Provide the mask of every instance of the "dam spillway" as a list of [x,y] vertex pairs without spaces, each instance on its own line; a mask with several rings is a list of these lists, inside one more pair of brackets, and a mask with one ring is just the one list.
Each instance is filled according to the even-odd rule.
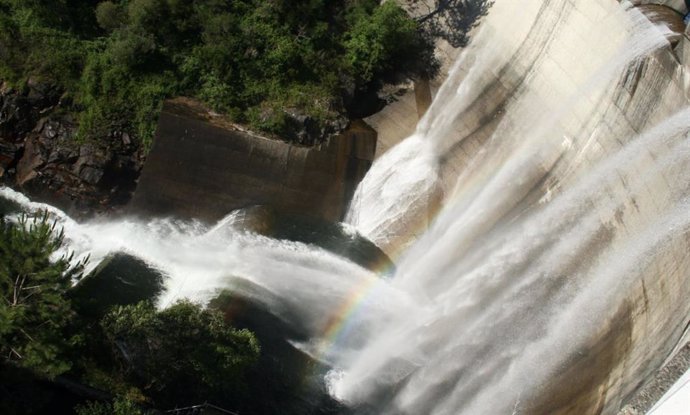
[[[350,207],[343,233],[361,231],[392,257],[398,267],[385,279],[379,269],[365,269],[317,246],[259,235],[245,229],[235,212],[213,210],[214,219],[227,214],[214,225],[168,219],[145,221],[129,218],[79,224],[52,208],[77,259],[91,254],[93,267],[112,252],[123,251],[139,257],[165,275],[165,291],[158,301],[159,308],[185,297],[206,303],[225,288],[251,297],[306,336],[294,345],[334,368],[327,377],[332,394],[361,414],[614,414],[667,358],[687,341],[690,316],[690,205],[690,161],[687,63],[690,59],[688,40],[663,24],[650,22],[641,10],[612,0],[497,0],[468,48],[459,57],[414,134],[381,157],[368,173]],[[35,204],[5,189],[1,195],[30,210],[50,207]]]
[[[688,39],[625,2],[563,1],[496,2],[470,46],[459,58],[413,136],[380,157],[360,187],[348,220],[394,257],[402,253],[395,285],[414,295],[423,317],[402,320],[377,337],[334,381],[336,393],[347,399],[365,401],[393,384],[400,388],[389,404],[390,413],[615,413],[662,362],[687,340],[690,285],[687,224],[688,168]],[[395,193],[386,189],[407,187]],[[382,357],[394,347],[393,356]]]
[[214,222],[222,218],[232,210],[257,205],[267,205],[294,212],[305,213],[331,220],[339,220],[356,186],[371,165],[376,145],[376,133],[360,120],[352,121],[345,131],[315,146],[298,146],[273,138],[268,138],[249,133],[193,99],[180,97],[165,101],[158,123],[155,140],[128,208],[129,213],[150,217],[165,217],[170,216]]

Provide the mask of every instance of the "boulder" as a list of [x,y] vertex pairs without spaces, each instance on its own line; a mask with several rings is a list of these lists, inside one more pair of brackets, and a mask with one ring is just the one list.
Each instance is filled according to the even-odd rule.
[[79,177],[87,183],[93,185],[97,185],[100,181],[104,174],[103,170],[99,168],[88,166],[84,166],[81,170]]

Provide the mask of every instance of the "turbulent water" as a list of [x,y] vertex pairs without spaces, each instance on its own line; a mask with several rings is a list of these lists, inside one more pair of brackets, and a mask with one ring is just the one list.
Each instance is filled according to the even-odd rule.
[[210,228],[199,223],[166,219],[144,222],[137,220],[100,221],[79,224],[57,209],[45,204],[30,202],[25,196],[6,188],[0,188],[0,197],[13,201],[29,211],[49,210],[65,232],[66,243],[63,251],[56,254],[73,252],[76,261],[89,257],[87,274],[112,253],[123,252],[140,258],[166,275],[165,291],[158,301],[159,307],[165,307],[181,297],[203,302],[213,299],[222,289],[229,289],[260,301],[278,315],[316,335],[323,332],[330,322],[333,305],[346,302],[350,294],[363,286],[381,285],[381,301],[371,305],[371,313],[384,317],[393,310],[399,296],[385,287],[376,274],[325,250],[310,245],[284,240],[276,240],[244,230],[236,214],[231,214]]
[[144,259],[168,276],[161,308],[182,296],[205,302],[226,287],[256,298],[278,315],[310,332],[312,340],[298,346],[335,367],[328,377],[332,394],[348,405],[380,414],[612,413],[667,356],[681,339],[690,311],[690,209],[690,114],[682,83],[684,69],[663,57],[670,55],[664,29],[653,25],[634,9],[611,0],[497,0],[468,49],[458,59],[416,132],[376,162],[358,190],[346,221],[393,256],[398,268],[389,280],[315,246],[271,239],[243,230],[233,213],[213,227],[171,220],[76,223],[56,209],[34,203],[6,188],[0,195],[30,209],[48,208],[60,220],[76,257],[90,255],[92,267],[111,252],[124,251]]

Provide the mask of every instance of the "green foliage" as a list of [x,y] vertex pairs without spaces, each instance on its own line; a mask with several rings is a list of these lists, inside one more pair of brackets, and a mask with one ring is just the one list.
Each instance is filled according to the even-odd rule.
[[4,8],[17,11],[21,14],[26,21],[31,21],[34,26],[51,27],[64,31],[86,33],[92,33],[94,26],[91,17],[95,6],[99,0],[0,0],[0,8]]
[[0,78],[17,82],[36,76],[54,81],[67,90],[81,110],[79,136],[83,139],[102,138],[104,131],[119,129],[139,138],[148,146],[162,99],[176,95],[195,96],[239,122],[249,122],[254,128],[280,134],[291,128],[290,114],[302,114],[315,121],[318,127],[338,121],[347,110],[345,103],[356,106],[346,91],[374,91],[395,74],[422,75],[434,68],[431,43],[424,38],[415,22],[391,0],[380,5],[375,0],[352,0],[340,2],[325,0],[201,0],[193,2],[181,0],[0,0]]
[[136,70],[138,66],[145,63],[146,56],[155,50],[153,39],[149,36],[123,29],[115,31],[100,49],[90,53],[86,61],[78,94],[79,100],[85,109],[80,116],[80,137],[84,139],[102,137],[109,131],[127,131],[141,138],[145,146],[149,145],[155,129],[156,120],[163,99],[173,93],[175,82],[173,73],[168,71],[149,72]]
[[144,415],[150,412],[142,409],[129,399],[123,398],[117,398],[113,403],[95,402],[89,402],[83,405],[80,405],[75,408],[76,415]]
[[379,7],[373,9],[372,13],[363,12],[361,8],[354,10],[351,19],[353,23],[352,29],[347,33],[345,43],[347,64],[360,83],[366,83],[377,77],[390,73],[397,67],[409,67],[427,45],[420,36],[416,22],[410,19],[406,13],[393,2],[387,2]]
[[4,358],[49,377],[63,373],[72,367],[66,352],[79,341],[79,337],[66,335],[66,329],[74,317],[70,302],[65,295],[75,278],[80,277],[84,262],[71,266],[71,257],[65,256],[55,257],[63,242],[63,232],[55,230],[55,223],[50,222],[46,215],[30,219],[24,216],[17,223],[1,220],[0,225],[0,294],[2,298],[0,305],[0,352]]
[[97,22],[100,27],[106,31],[111,32],[125,24],[126,18],[125,12],[119,4],[114,3],[111,1],[104,1],[99,3],[95,12]]
[[259,354],[259,345],[252,333],[246,330],[236,330],[225,324],[222,314],[209,310],[187,301],[181,301],[158,313],[150,303],[142,302],[135,305],[115,307],[102,321],[104,333],[113,350],[120,356],[123,369],[132,382],[140,385],[143,392],[157,401],[182,405],[218,396],[239,398],[244,389],[243,377],[246,371],[257,361]]
[[[23,216],[16,221],[0,219],[0,352],[4,360],[0,363],[15,368],[25,368],[41,376],[50,378],[67,372],[88,384],[110,392],[120,397],[112,403],[90,403],[76,409],[79,414],[144,414],[134,403],[154,402],[163,406],[188,405],[210,400],[239,405],[246,396],[245,375],[257,364],[260,350],[256,337],[248,330],[237,330],[226,324],[220,312],[206,309],[187,301],[181,301],[162,311],[157,311],[148,301],[114,307],[101,318],[101,311],[79,315],[74,310],[85,312],[71,303],[80,299],[71,286],[81,276],[85,261],[75,264],[71,256],[59,255],[65,236],[45,214],[34,218]],[[18,374],[1,379],[0,392],[7,382],[11,383]],[[157,292],[158,277],[153,277],[150,295]],[[123,275],[125,279],[142,277],[134,275]],[[114,303],[123,303],[123,298],[115,298]]]
[[155,33],[160,27],[160,25],[165,24],[168,10],[168,5],[166,0],[132,0],[128,2],[127,9],[130,24],[134,27],[140,28],[150,33]]

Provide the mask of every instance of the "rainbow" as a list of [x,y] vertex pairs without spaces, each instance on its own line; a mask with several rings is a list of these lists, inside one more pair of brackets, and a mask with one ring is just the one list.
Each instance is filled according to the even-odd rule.
[[[322,362],[328,361],[328,357],[333,349],[346,338],[351,335],[356,326],[356,322],[363,320],[359,318],[366,309],[366,305],[375,300],[383,284],[387,284],[388,277],[395,274],[395,263],[409,246],[398,243],[394,243],[386,247],[386,252],[390,261],[382,260],[372,266],[369,270],[374,274],[370,277],[365,278],[350,291],[328,319],[321,330],[316,348],[312,350],[314,358]],[[412,234],[421,235],[428,229],[441,212],[441,203],[436,203],[431,206],[428,216],[429,220],[415,223]]]
[[[311,348],[314,358],[322,362],[328,361],[333,349],[346,338],[352,334],[357,322],[362,320],[361,315],[366,309],[366,304],[370,303],[376,299],[382,284],[386,284],[387,276],[395,273],[394,265],[408,249],[410,245],[393,240],[389,245],[382,248],[389,258],[390,262],[380,261],[370,268],[374,276],[366,278],[353,288],[338,306],[319,332],[316,348]],[[470,180],[459,181],[452,193],[444,195],[434,203],[430,203],[426,220],[418,220],[410,226],[405,234],[412,235],[422,235],[432,228],[434,223],[441,215],[443,206],[450,204],[455,206],[459,200],[469,200],[475,196],[479,189],[486,185],[487,178],[482,175],[476,175]],[[499,168],[494,161],[484,160],[491,163],[485,172],[493,172]]]
[[355,287],[328,320],[322,332],[322,336],[317,348],[317,354],[316,358],[321,361],[327,355],[330,349],[340,341],[350,335],[354,327],[354,323],[365,308],[364,306],[370,299],[374,298],[375,287],[382,282],[379,278],[372,276],[363,280],[360,284]]

